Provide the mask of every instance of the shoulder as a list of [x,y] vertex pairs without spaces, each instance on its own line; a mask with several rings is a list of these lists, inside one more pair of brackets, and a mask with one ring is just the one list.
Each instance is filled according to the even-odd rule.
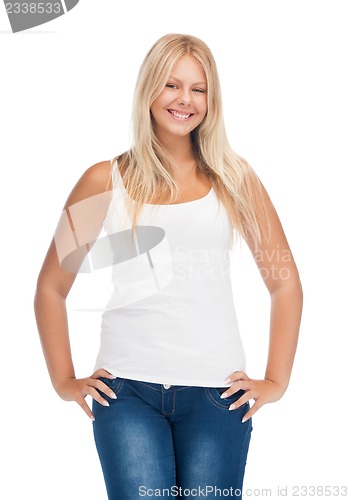
[[110,177],[111,179],[111,162],[108,160],[97,163],[87,168],[78,181],[77,185],[84,189],[87,193],[87,194],[91,196],[95,194],[99,194],[111,188]]
[[67,199],[65,206],[69,206],[85,199],[111,190],[112,189],[111,176],[111,164],[110,160],[106,160],[94,164],[85,170],[73,188]]

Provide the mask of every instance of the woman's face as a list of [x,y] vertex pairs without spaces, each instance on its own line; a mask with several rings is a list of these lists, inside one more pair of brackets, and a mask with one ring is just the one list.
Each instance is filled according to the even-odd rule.
[[191,56],[186,55],[181,57],[173,67],[167,82],[160,95],[156,98],[151,107],[151,113],[155,122],[155,131],[158,138],[166,140],[186,136],[200,124],[206,115],[207,109],[207,82],[204,70],[200,64]]

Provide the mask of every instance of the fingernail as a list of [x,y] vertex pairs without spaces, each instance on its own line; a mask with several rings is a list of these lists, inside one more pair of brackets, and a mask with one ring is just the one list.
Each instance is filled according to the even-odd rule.
[[235,406],[234,404],[230,406],[229,409],[230,410],[234,410],[236,408],[236,404]]
[[231,382],[231,378],[230,377],[228,378],[224,381],[224,383],[228,383]]
[[90,417],[92,421],[95,421],[95,417],[93,416]]
[[243,417],[241,422],[244,423],[248,420],[247,418]]
[[222,399],[227,397],[228,396],[227,393],[223,393],[220,397],[221,399],[222,397]]
[[103,401],[102,405],[103,404],[105,406],[109,406],[109,403],[107,401]]
[[110,393],[110,397],[113,399],[117,399],[117,397],[115,393]]

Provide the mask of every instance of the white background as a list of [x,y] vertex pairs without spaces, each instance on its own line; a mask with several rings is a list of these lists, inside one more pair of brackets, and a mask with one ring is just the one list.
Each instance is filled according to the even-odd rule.
[[[348,154],[349,79],[347,69],[349,39],[347,1],[212,1],[188,2],[85,0],[65,16],[26,32],[12,34],[3,8],[0,15],[1,86],[1,160],[2,282],[1,402],[2,498],[46,500],[106,499],[103,478],[92,435],[92,423],[78,405],[62,401],[52,389],[40,345],[32,306],[36,279],[64,203],[74,184],[87,167],[124,151],[129,146],[129,126],[132,96],[139,65],[153,42],[168,32],[190,33],[205,40],[215,56],[220,75],[226,123],[231,146],[249,161],[264,183],[278,211],[301,276],[304,292],[304,310],[297,354],[289,389],[279,402],[264,406],[253,418],[253,430],[244,483],[245,489],[255,489],[254,497],[278,498],[278,487],[288,487],[287,498],[296,497],[296,486],[346,485],[348,460],[347,403],[348,270],[347,265],[348,224],[347,187]],[[251,256],[245,248],[231,265],[236,305],[251,378],[263,378],[267,352],[269,296]],[[74,312],[70,318],[70,334],[77,377],[91,374],[99,343],[99,315]]]

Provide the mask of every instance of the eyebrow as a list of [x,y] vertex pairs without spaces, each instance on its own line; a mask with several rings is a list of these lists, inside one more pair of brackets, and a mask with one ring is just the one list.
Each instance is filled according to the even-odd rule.
[[[169,79],[175,80],[177,82],[181,83],[181,80],[180,80],[173,76],[170,76]],[[192,85],[197,85],[202,84],[207,85],[207,82],[196,82]]]

